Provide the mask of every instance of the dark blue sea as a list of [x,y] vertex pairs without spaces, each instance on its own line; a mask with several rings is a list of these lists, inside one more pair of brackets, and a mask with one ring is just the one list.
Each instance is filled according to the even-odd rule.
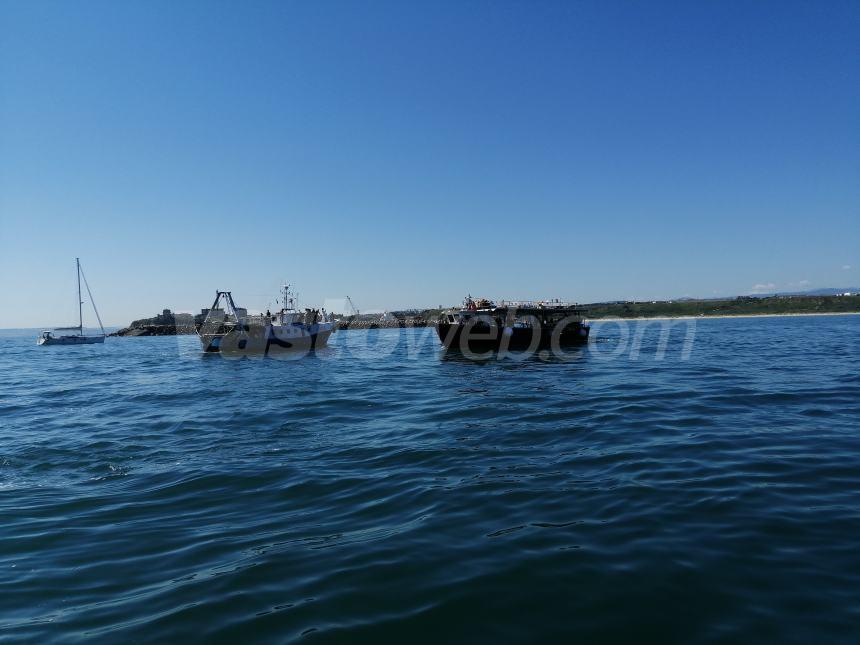
[[327,642],[857,642],[860,638],[860,316],[682,320],[666,331],[659,323],[597,323],[588,346],[556,355],[479,362],[441,353],[432,329],[349,331],[335,333],[328,348],[298,360],[202,356],[196,337],[109,338],[103,346],[36,347],[36,330],[0,333],[0,640],[136,642],[194,641]]

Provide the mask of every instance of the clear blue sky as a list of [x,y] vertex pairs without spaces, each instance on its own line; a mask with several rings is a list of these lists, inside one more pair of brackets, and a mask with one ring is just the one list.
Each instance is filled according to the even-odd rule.
[[496,298],[559,297],[586,302],[606,299],[699,296],[818,286],[857,286],[860,277],[860,3],[853,2],[249,2],[14,2],[0,1],[0,260],[4,297],[0,327],[59,324],[74,311],[74,257],[80,255],[106,322],[121,324],[167,307],[185,311],[208,305],[216,288],[231,288],[240,304],[263,309],[284,277],[297,284],[307,305],[349,294],[362,309],[453,304],[467,292]]

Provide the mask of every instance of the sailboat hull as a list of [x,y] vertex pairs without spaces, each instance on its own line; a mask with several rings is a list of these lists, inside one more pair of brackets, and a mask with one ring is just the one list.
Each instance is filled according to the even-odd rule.
[[38,345],[74,345],[97,344],[104,343],[105,336],[58,336],[60,337],[40,338],[37,342]]

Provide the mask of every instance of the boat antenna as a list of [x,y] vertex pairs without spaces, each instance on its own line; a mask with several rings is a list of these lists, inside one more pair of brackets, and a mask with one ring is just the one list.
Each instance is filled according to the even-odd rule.
[[[105,331],[98,311],[95,303],[87,280],[80,266],[79,259],[78,262],[79,284],[79,290],[80,288],[80,277],[83,276],[85,286],[98,321],[103,336],[106,336]],[[82,320],[81,322],[81,328],[82,326]],[[82,328],[81,333],[82,335]]]

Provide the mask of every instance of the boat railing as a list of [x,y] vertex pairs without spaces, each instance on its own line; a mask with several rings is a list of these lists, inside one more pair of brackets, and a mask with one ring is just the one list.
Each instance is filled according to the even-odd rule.
[[284,314],[280,313],[272,314],[268,316],[265,314],[246,314],[242,319],[245,324],[266,326],[269,322],[276,324],[308,324],[325,322],[329,322],[328,315],[324,316],[318,312],[315,318],[312,312],[305,312],[292,311]]
[[548,310],[559,309],[582,309],[582,307],[574,302],[556,300],[550,301],[501,301],[495,305],[499,308],[520,309],[544,309]]

